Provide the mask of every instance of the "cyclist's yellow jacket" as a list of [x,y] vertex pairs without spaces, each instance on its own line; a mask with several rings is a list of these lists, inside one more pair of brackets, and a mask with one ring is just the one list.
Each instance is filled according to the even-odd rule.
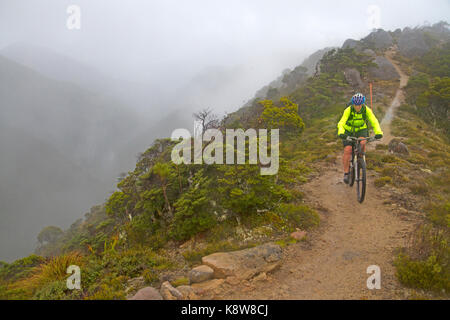
[[[344,134],[346,130],[350,132],[357,132],[367,128],[367,120],[371,125],[375,135],[379,134],[383,134],[380,126],[378,121],[373,112],[370,108],[365,105],[364,104],[360,111],[361,112],[356,112],[353,106],[350,106],[345,109],[344,113],[337,126],[338,128],[338,135]],[[363,116],[365,112],[365,117]]]

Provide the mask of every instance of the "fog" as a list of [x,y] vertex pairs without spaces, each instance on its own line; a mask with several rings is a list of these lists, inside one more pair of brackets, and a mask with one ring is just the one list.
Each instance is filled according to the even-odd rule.
[[[255,95],[256,91],[280,75],[285,68],[293,68],[314,52],[325,47],[340,46],[348,38],[360,39],[371,31],[369,5],[379,7],[379,26],[387,30],[438,22],[450,18],[450,4],[449,0],[430,1],[236,1],[192,0],[188,1],[86,0],[0,0],[0,260],[10,261],[31,253],[35,247],[37,234],[44,226],[55,225],[65,228],[78,219],[94,204],[102,203],[114,189],[118,173],[133,170],[137,153],[144,151],[155,138],[169,136],[172,130],[181,127],[192,128],[192,112],[208,106],[219,115],[236,110]],[[70,14],[66,11],[69,5],[78,5],[81,11],[80,29],[69,29],[66,23]]]

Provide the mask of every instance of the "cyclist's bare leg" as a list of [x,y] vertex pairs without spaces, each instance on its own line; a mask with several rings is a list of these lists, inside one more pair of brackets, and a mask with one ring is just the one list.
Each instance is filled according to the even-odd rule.
[[366,148],[366,142],[368,141],[364,140],[363,140],[359,143],[361,144],[361,148],[362,152],[365,152]]
[[345,147],[344,148],[343,161],[343,165],[344,173],[348,173],[349,171],[349,166],[352,153],[352,148],[351,146],[347,146]]

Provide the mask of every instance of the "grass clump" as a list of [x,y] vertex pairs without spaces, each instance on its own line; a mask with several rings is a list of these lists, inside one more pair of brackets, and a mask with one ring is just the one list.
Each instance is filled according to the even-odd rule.
[[183,277],[176,279],[173,281],[171,283],[172,286],[177,287],[183,285],[189,285],[189,279],[186,277]]
[[392,182],[392,178],[389,176],[382,176],[384,177],[377,178],[374,182],[375,186],[379,188],[382,187],[387,184]]
[[399,254],[395,261],[399,281],[409,287],[423,289],[441,293],[448,294],[450,289],[450,258],[449,235],[448,228],[434,228],[429,225],[421,226],[414,234],[412,239],[413,243],[411,247]]

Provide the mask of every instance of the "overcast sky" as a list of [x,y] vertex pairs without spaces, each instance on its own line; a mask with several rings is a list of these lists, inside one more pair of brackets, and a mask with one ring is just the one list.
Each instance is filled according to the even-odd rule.
[[[213,0],[165,1],[111,0],[0,0],[0,49],[14,42],[22,42],[39,44],[59,51],[95,66],[111,75],[129,80],[141,81],[159,79],[178,85],[209,66],[226,66],[245,65],[256,70],[266,69],[255,73],[261,83],[269,81],[283,69],[299,64],[306,54],[327,46],[341,45],[346,38],[361,38],[371,31],[367,25],[369,5],[377,5],[380,9],[380,23],[383,28],[392,30],[398,27],[414,26],[428,22],[433,23],[450,18],[450,0],[420,1],[407,0],[403,1],[339,1],[235,0],[219,1]],[[71,3],[81,7],[81,30],[70,30],[66,28],[67,8]]]

